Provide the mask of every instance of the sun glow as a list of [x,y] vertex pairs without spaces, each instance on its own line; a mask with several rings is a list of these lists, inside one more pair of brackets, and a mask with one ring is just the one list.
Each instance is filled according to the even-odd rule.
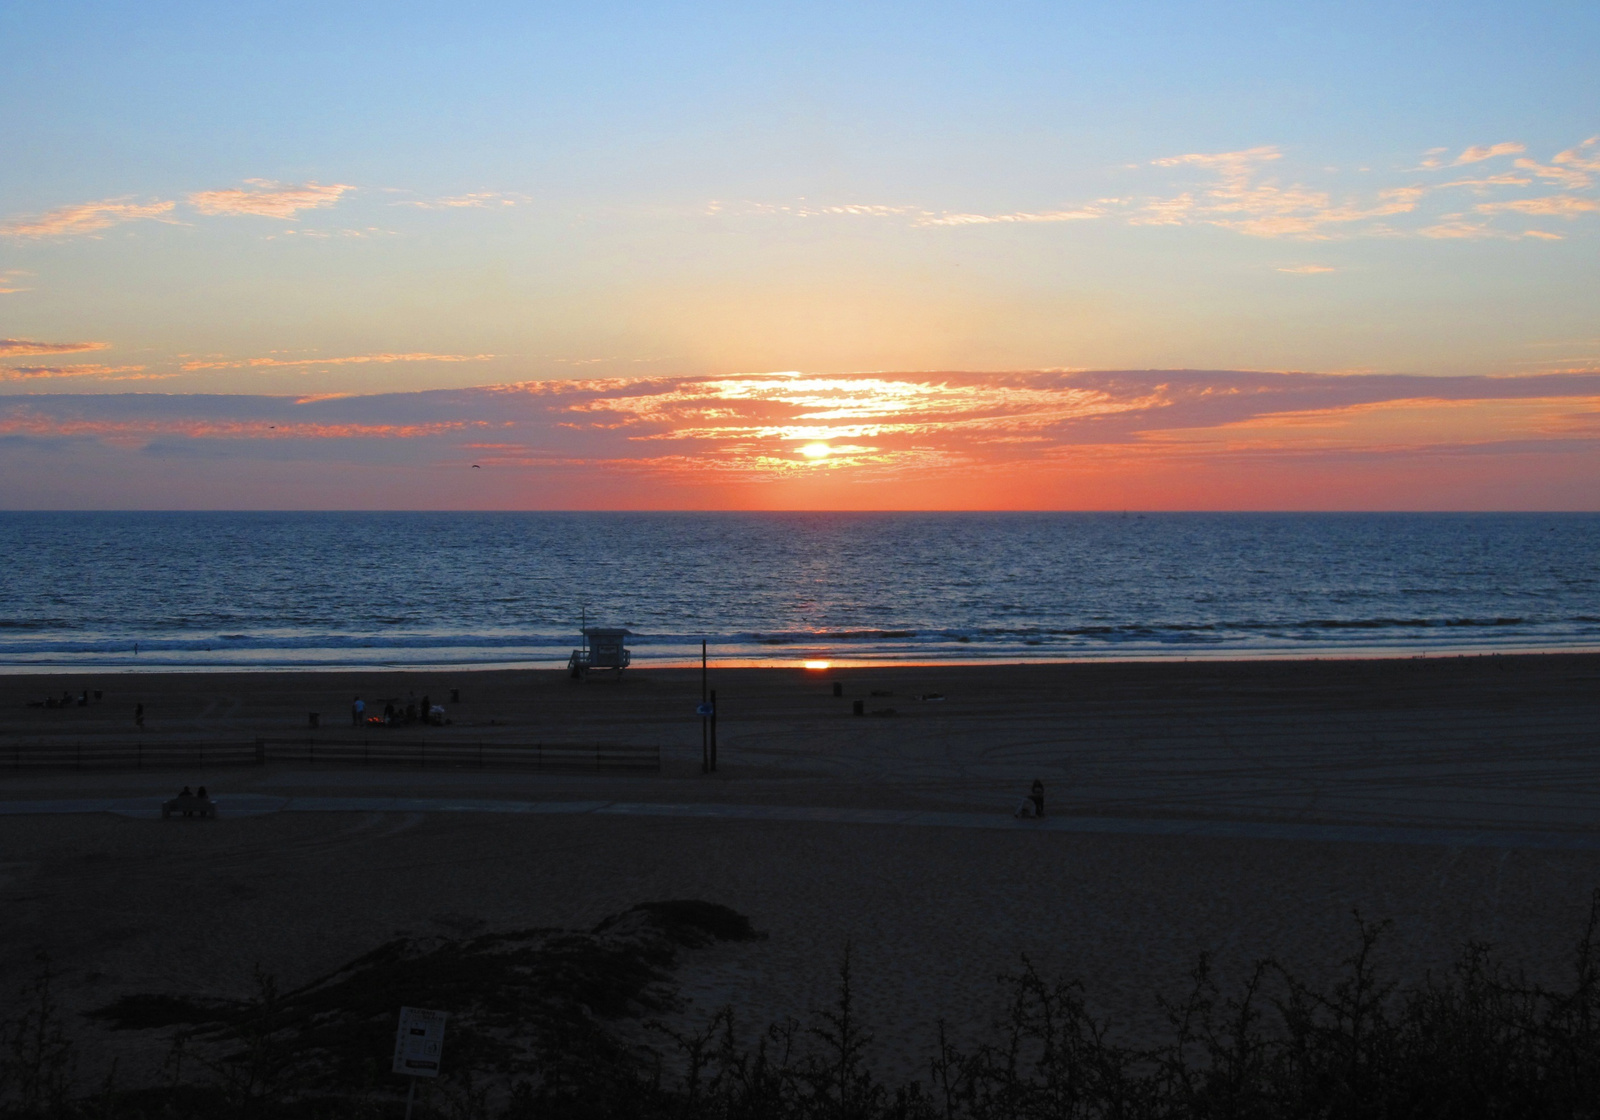
[[807,660],[803,662],[803,667],[808,670],[828,670],[831,666],[831,662],[826,660]]
[[804,445],[798,449],[800,454],[810,459],[819,460],[825,458],[832,452],[832,448],[826,443],[817,442]]

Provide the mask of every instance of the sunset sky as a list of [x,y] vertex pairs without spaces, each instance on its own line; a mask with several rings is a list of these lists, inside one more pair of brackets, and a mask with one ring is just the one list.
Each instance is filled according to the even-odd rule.
[[1252,4],[145,4],[0,2],[0,508],[695,508],[1600,509],[1600,4]]

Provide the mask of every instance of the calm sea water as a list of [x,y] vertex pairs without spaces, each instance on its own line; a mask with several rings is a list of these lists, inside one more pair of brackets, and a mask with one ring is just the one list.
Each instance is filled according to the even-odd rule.
[[1600,515],[996,514],[789,514],[0,513],[0,669],[94,666],[154,668],[563,663],[581,620],[633,629],[636,664],[697,658],[702,637],[719,658],[794,664],[802,660],[949,660],[1293,655],[1600,648]]

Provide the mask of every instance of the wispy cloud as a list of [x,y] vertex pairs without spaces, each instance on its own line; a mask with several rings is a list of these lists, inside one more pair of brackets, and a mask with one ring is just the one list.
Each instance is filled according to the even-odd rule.
[[957,226],[1016,223],[1027,224],[1084,221],[1103,217],[1107,213],[1103,207],[1089,206],[1076,209],[992,214],[970,213],[945,213],[929,216],[917,224],[932,226]]
[[1417,231],[1419,236],[1439,240],[1479,240],[1507,236],[1492,228],[1486,221],[1469,219],[1464,214],[1446,214],[1438,221]]
[[529,200],[527,195],[494,192],[476,192],[467,194],[427,199],[399,200],[389,205],[426,209],[456,209],[479,208],[512,207]]
[[[0,366],[0,381],[15,381],[45,378],[63,378],[80,377],[111,378],[119,380],[133,379],[112,376],[123,374],[142,374],[146,367],[142,365],[123,365],[117,366],[86,363],[62,366]],[[139,379],[158,379],[176,375],[164,374]]]
[[1300,265],[1279,267],[1276,271],[1298,275],[1306,275],[1330,273],[1338,271],[1335,267],[1316,264],[1302,264]]
[[366,238],[378,236],[394,236],[398,232],[378,227],[319,229],[304,228],[300,229],[286,228],[268,236],[265,240],[275,240],[279,237],[297,236],[302,239],[328,240]]
[[65,342],[57,343],[11,338],[0,338],[0,356],[25,356],[73,353],[109,349],[111,344],[104,342]]
[[383,364],[407,362],[445,362],[450,363],[484,361],[494,358],[494,354],[463,355],[459,354],[411,353],[397,353],[384,352],[378,353],[326,358],[289,359],[270,357],[262,357],[240,360],[195,360],[184,363],[181,368],[186,371],[217,369],[324,366],[358,364]]
[[119,198],[65,206],[38,215],[15,218],[0,224],[0,235],[18,238],[46,238],[93,234],[116,225],[132,221],[164,219],[175,209],[173,201],[134,202]]
[[1475,145],[1467,148],[1459,154],[1451,165],[1458,166],[1480,162],[1500,156],[1520,154],[1526,150],[1525,144],[1516,142],[1503,142],[1490,145]]
[[1163,168],[1199,167],[1215,175],[1212,184],[1173,197],[1148,199],[1132,219],[1136,224],[1153,225],[1209,224],[1260,237],[1327,238],[1329,227],[1341,227],[1414,211],[1426,189],[1413,185],[1386,188],[1367,200],[1352,198],[1336,201],[1329,192],[1261,177],[1265,166],[1283,160],[1283,153],[1275,146],[1262,146],[1223,153],[1192,153],[1152,160],[1152,166]]
[[1167,167],[1193,165],[1218,170],[1226,180],[1236,186],[1242,186],[1258,164],[1282,159],[1282,151],[1275,145],[1261,145],[1253,148],[1219,153],[1191,153],[1161,158],[1151,161],[1154,166]]
[[32,289],[26,287],[10,286],[16,283],[22,278],[33,274],[21,269],[0,270],[0,295],[22,293]]
[[297,185],[288,185],[265,179],[249,179],[247,188],[229,188],[190,193],[188,203],[204,215],[243,215],[295,220],[299,211],[330,207],[355,187],[344,184],[321,184],[313,182]]
[[[469,428],[488,427],[486,423],[452,421],[404,424],[361,422],[337,423],[293,422],[270,424],[260,420],[175,416],[122,419],[98,418],[82,415],[85,409],[48,409],[40,405],[38,397],[0,398],[0,434],[92,438],[123,443],[165,437],[199,440],[251,440],[255,441],[419,439],[457,433]],[[76,410],[80,415],[61,415]],[[27,403],[6,404],[7,400]]]
[[1542,164],[1532,159],[1518,159],[1514,165],[1526,173],[1558,184],[1561,189],[1572,190],[1582,190],[1592,185],[1594,179],[1582,165],[1576,166],[1556,163]]
[[[940,210],[922,206],[872,202],[708,205],[709,215],[772,214],[804,219],[855,218],[895,221],[920,229],[1111,220],[1138,226],[1213,226],[1253,237],[1319,240],[1340,238],[1418,236],[1436,240],[1526,237],[1560,241],[1561,235],[1542,230],[1514,230],[1495,220],[1513,215],[1572,218],[1600,210],[1590,192],[1600,170],[1600,136],[1556,154],[1547,162],[1518,157],[1510,170],[1488,170],[1441,181],[1438,172],[1521,155],[1527,146],[1511,141],[1470,146],[1451,159],[1444,148],[1429,150],[1411,181],[1373,187],[1363,177],[1357,190],[1340,192],[1289,177],[1290,159],[1277,145],[1263,145],[1221,152],[1192,152],[1158,158],[1144,165],[1182,180],[1176,194],[1133,193],[1043,209],[982,211]],[[1450,192],[1464,190],[1486,199],[1469,216]],[[1338,173],[1336,168],[1317,167],[1307,175],[1324,177]]]
[[[1266,146],[1221,153],[1193,153],[1151,161],[1153,166],[1171,169],[1194,167],[1210,172],[1214,180],[1171,197],[1147,199],[1128,219],[1137,224],[1211,224],[1253,236],[1319,239],[1350,235],[1391,236],[1414,235],[1434,239],[1534,238],[1559,241],[1560,236],[1542,230],[1506,230],[1492,221],[1499,214],[1574,218],[1600,209],[1595,199],[1573,193],[1594,186],[1590,172],[1600,167],[1597,138],[1557,154],[1549,163],[1518,157],[1512,170],[1440,182],[1421,181],[1381,188],[1367,194],[1335,198],[1331,192],[1269,177],[1267,171],[1284,158],[1278,148]],[[1443,147],[1427,153],[1419,170],[1425,173],[1523,154],[1527,146],[1514,141],[1470,146],[1446,164]],[[1493,199],[1476,205],[1473,218],[1430,200],[1448,198],[1448,192],[1464,188]],[[1506,198],[1504,194],[1548,190],[1552,184],[1568,192]]]
[[988,213],[955,211],[936,211],[914,206],[860,203],[843,203],[830,205],[751,203],[739,208],[731,208],[719,200],[709,204],[706,213],[717,214],[735,212],[782,215],[805,219],[832,217],[849,217],[903,220],[916,227],[952,227],[997,224],[1034,224],[1084,221],[1105,217],[1115,200],[1098,201],[1069,209]]
[[1533,215],[1555,216],[1574,218],[1581,214],[1600,211],[1600,201],[1567,195],[1502,201],[1478,205],[1476,209],[1481,213],[1514,212]]

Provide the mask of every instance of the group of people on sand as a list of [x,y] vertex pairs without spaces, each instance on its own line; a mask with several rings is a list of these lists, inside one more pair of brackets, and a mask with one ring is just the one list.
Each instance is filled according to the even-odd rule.
[[209,813],[214,816],[214,810],[210,809],[211,797],[205,791],[205,785],[196,790],[185,786],[178,792],[178,805],[168,802],[162,812],[162,817],[169,810],[192,817],[196,813],[205,816]]
[[419,702],[408,702],[402,709],[392,700],[386,701],[382,715],[367,716],[365,703],[359,695],[354,698],[351,710],[352,726],[397,726],[418,724],[442,725],[444,721],[444,708],[433,705],[429,696],[424,695]]
[[48,696],[42,701],[30,702],[29,707],[39,707],[47,709],[60,709],[74,707],[87,707],[90,703],[90,692],[85,688],[78,697],[74,697],[70,691],[64,690],[59,698],[52,696]]
[[1018,818],[1041,818],[1044,814],[1044,786],[1041,780],[1035,778],[1028,794],[1023,797],[1016,808],[1013,815]]

